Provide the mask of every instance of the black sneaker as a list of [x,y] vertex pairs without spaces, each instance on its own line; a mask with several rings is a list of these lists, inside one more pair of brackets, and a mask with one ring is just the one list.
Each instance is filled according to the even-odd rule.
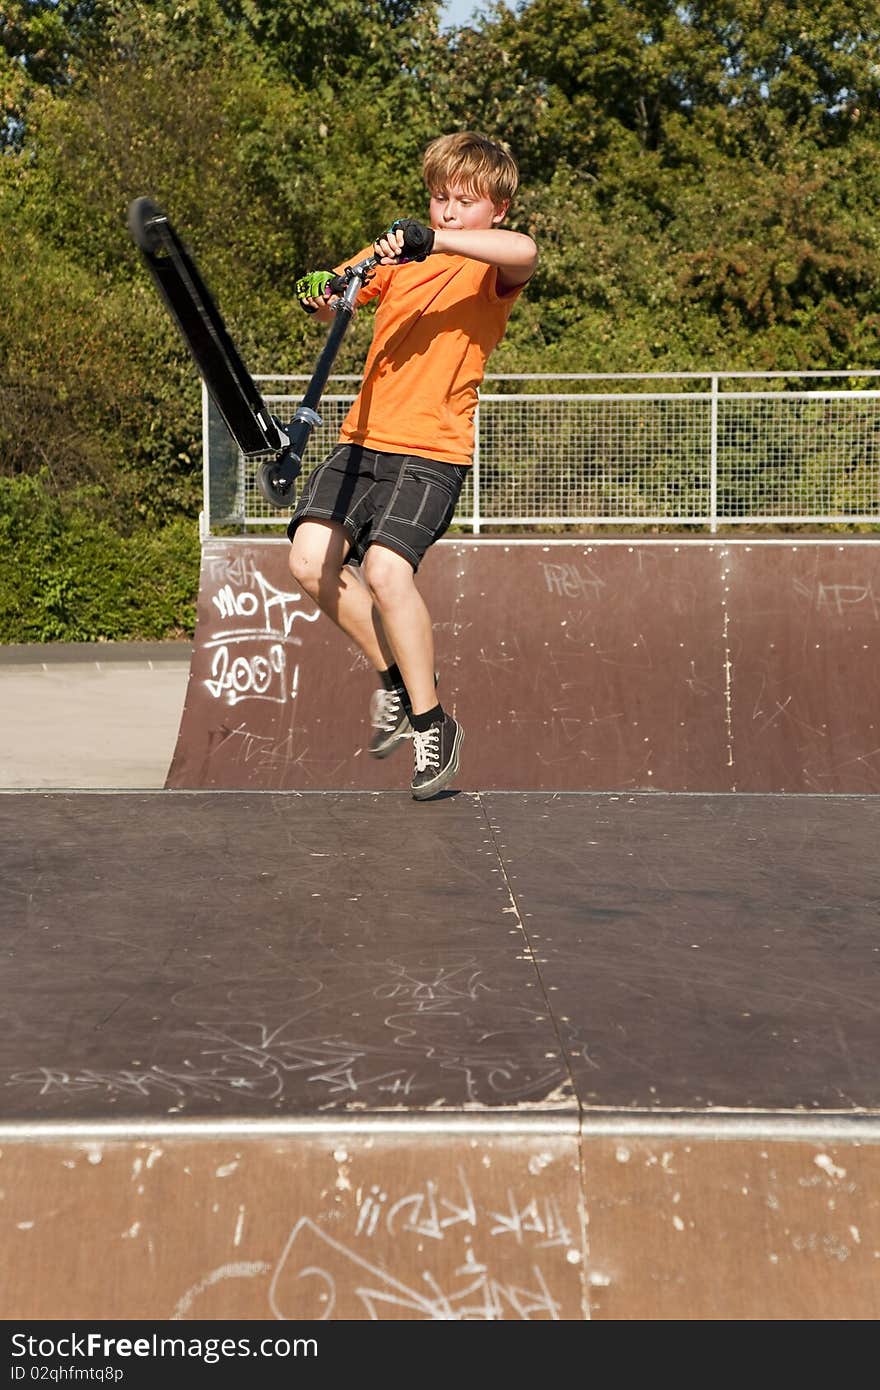
[[[408,716],[409,704],[405,688],[401,685],[390,689],[382,688],[376,690],[371,698],[370,714],[373,731],[369,745],[369,754],[377,758],[387,757],[405,739],[412,736],[412,727]],[[434,671],[434,685],[436,690],[439,680],[439,673]]]
[[463,727],[447,713],[443,720],[433,724],[423,733],[413,729],[412,734],[414,749],[414,772],[411,787],[413,797],[418,800],[431,798],[445,788],[454,777],[459,767],[459,754],[463,736]]
[[407,712],[405,697],[405,690],[402,686],[390,689],[380,688],[373,693],[370,706],[370,716],[373,729],[368,751],[372,757],[385,758],[405,739],[411,736],[412,728]]

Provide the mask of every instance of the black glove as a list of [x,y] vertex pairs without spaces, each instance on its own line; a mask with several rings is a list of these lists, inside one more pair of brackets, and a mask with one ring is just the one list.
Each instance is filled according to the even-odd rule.
[[413,261],[423,262],[433,249],[434,239],[434,230],[414,219],[405,218],[396,220],[389,228],[389,232],[403,231],[404,237],[404,253],[400,258],[399,264],[403,264]]

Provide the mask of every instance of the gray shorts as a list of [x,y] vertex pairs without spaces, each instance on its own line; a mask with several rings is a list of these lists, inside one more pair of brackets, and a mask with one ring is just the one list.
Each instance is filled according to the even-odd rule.
[[428,547],[448,529],[469,467],[410,455],[382,453],[359,445],[338,444],[307,479],[288,526],[288,536],[292,540],[298,524],[305,519],[341,522],[352,543],[348,560],[361,563],[370,544],[379,543],[404,556],[416,571]]

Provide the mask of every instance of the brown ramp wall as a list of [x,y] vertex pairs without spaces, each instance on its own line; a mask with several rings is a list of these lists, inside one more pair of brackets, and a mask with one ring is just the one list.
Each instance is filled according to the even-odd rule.
[[[458,786],[464,790],[623,790],[866,793],[880,791],[880,743],[874,695],[880,676],[880,551],[875,541],[539,540],[443,540],[428,554],[418,581],[433,616],[441,700],[462,720],[466,735]],[[298,590],[288,571],[286,540],[209,540],[203,547],[197,628],[186,703],[166,787],[171,789],[398,790],[409,782],[407,751],[381,763],[367,756],[369,699],[377,681],[360,653]]]
[[657,1122],[648,1132],[625,1133],[617,1116],[605,1131],[585,1134],[580,1150],[574,1133],[539,1125],[510,1133],[411,1125],[253,1134],[207,1125],[204,1133],[82,1131],[45,1138],[38,1127],[18,1136],[0,1131],[0,1166],[7,1220],[0,1294],[6,1319],[286,1320],[315,1319],[522,1320],[877,1319],[878,1159],[877,1129],[823,1134],[821,1124],[754,1125],[751,1132]]

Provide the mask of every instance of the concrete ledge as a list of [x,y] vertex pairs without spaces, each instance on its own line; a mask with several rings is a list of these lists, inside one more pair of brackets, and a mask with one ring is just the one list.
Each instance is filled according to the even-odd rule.
[[101,642],[10,644],[0,645],[0,666],[27,666],[65,663],[92,665],[169,662],[189,663],[192,651],[192,642],[186,640],[161,642]]
[[0,648],[0,786],[7,788],[162,788],[171,761],[189,678],[190,644],[54,644]]

